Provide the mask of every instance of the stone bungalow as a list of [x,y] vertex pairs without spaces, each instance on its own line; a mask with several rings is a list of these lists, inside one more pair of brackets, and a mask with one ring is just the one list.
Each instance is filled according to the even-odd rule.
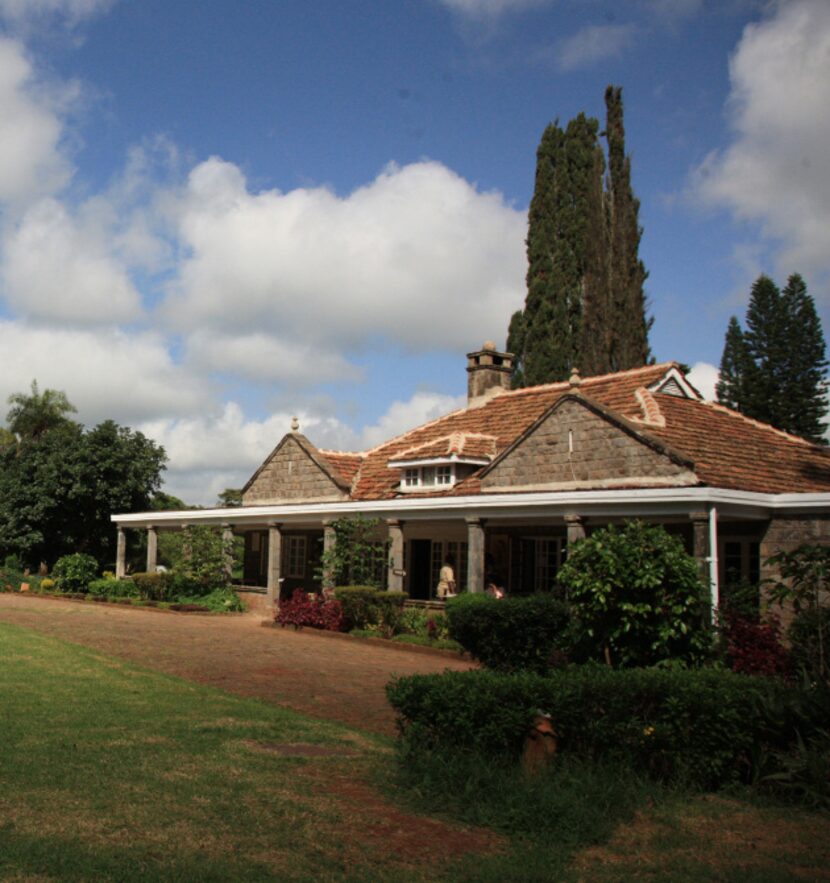
[[157,531],[205,523],[245,537],[244,584],[270,604],[298,589],[315,590],[321,552],[334,538],[331,522],[341,516],[360,514],[380,520],[379,544],[388,541],[388,559],[381,562],[388,589],[406,591],[414,600],[432,597],[443,558],[454,557],[457,582],[474,593],[492,578],[516,594],[549,589],[570,543],[600,526],[634,517],[660,523],[682,538],[711,587],[713,607],[730,582],[767,577],[764,562],[771,554],[807,542],[830,542],[830,451],[702,399],[676,363],[663,363],[611,374],[510,391],[511,355],[488,343],[468,355],[468,406],[359,453],[320,450],[293,425],[245,486],[242,507],[113,515],[118,531],[118,576],[125,573],[126,530],[147,530],[147,570],[156,567]]

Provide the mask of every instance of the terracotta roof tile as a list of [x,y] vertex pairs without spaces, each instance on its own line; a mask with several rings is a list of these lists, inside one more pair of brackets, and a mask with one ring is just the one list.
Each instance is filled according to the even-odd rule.
[[[662,393],[647,392],[648,387],[658,382],[677,363],[664,363],[609,375],[583,378],[578,391],[618,415],[643,426],[644,431],[662,441],[694,464],[694,470],[704,485],[763,492],[830,492],[830,451],[748,419],[721,406]],[[474,456],[485,450],[488,458],[499,454],[572,387],[566,381],[502,393],[479,407],[459,410],[398,436],[362,454],[322,452],[326,458],[352,485],[352,498],[368,500],[397,497],[400,472],[387,466],[390,461],[441,456],[454,451]],[[480,493],[480,485],[477,472],[450,489],[429,494],[437,496]]]

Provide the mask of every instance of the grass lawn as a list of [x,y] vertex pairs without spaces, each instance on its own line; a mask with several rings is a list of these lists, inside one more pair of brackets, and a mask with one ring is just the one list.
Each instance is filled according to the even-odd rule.
[[391,793],[392,757],[390,741],[159,674],[20,628],[0,623],[0,881],[207,881],[216,880],[355,881],[712,880],[776,881],[830,879],[830,818],[778,807],[762,808],[727,798],[666,795],[649,783],[615,779],[600,768],[564,768],[546,781],[518,785],[484,771],[464,772],[453,803],[438,788],[421,787],[406,807]]

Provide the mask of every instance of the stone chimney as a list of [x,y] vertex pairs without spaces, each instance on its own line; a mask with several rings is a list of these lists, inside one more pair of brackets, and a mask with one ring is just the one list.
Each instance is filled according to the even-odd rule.
[[468,362],[467,368],[468,376],[468,406],[477,406],[486,403],[489,399],[510,389],[511,377],[514,365],[514,354],[496,351],[495,343],[486,340],[481,350],[467,354]]

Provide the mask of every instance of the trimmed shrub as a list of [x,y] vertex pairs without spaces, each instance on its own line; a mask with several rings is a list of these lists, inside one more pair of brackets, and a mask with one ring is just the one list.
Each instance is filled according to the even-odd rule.
[[341,631],[343,624],[343,609],[340,601],[336,599],[326,600],[319,596],[312,596],[297,588],[289,601],[281,602],[276,618],[276,622],[283,626],[292,625],[296,630],[305,626],[326,630]]
[[612,525],[572,544],[557,579],[572,610],[571,649],[576,661],[603,661],[616,667],[650,666],[663,661],[701,662],[712,648],[712,636],[705,624],[707,612],[707,594],[698,572],[698,563],[685,550],[680,539],[667,533],[663,527],[632,521],[619,528]]
[[401,613],[399,625],[400,637],[411,636],[425,639],[427,641],[447,641],[449,637],[449,626],[447,617],[444,612],[419,608],[404,608]]
[[377,605],[377,598],[378,592],[373,586],[343,586],[334,588],[334,597],[340,602],[343,613],[343,628],[347,631],[364,628],[370,624],[376,624],[379,620]]
[[514,671],[526,669],[538,672],[546,672],[562,653],[564,636],[569,622],[569,612],[566,603],[550,595],[497,599],[485,594],[465,594],[448,600],[446,609],[449,626],[449,636],[486,667],[502,671]]
[[364,629],[375,627],[386,637],[390,637],[400,631],[401,618],[406,594],[401,592],[389,592],[375,589],[369,586],[342,586],[334,589],[334,597],[341,603],[343,614],[343,630]]
[[63,556],[57,560],[52,571],[52,575],[60,592],[69,593],[85,593],[90,582],[94,581],[98,573],[98,565],[96,559],[89,555],[82,553],[75,553],[70,555]]
[[44,592],[49,592],[55,589],[55,581],[52,579],[47,577],[42,579],[40,583],[40,590]]
[[173,595],[169,574],[165,572],[154,572],[150,573],[135,573],[132,577],[132,581],[137,590],[139,597],[146,600],[163,601],[171,600]]
[[612,669],[602,666],[582,666],[542,676],[528,672],[510,674],[488,671],[453,672],[400,678],[387,685],[387,695],[398,715],[398,723],[406,751],[470,752],[486,758],[517,760],[536,711],[551,713],[560,752],[590,759],[622,760],[662,780],[677,780],[696,787],[713,788],[735,780],[752,781],[770,752],[787,749],[796,739],[797,732],[810,739],[826,721],[827,703],[815,701],[781,682],[719,670]]

